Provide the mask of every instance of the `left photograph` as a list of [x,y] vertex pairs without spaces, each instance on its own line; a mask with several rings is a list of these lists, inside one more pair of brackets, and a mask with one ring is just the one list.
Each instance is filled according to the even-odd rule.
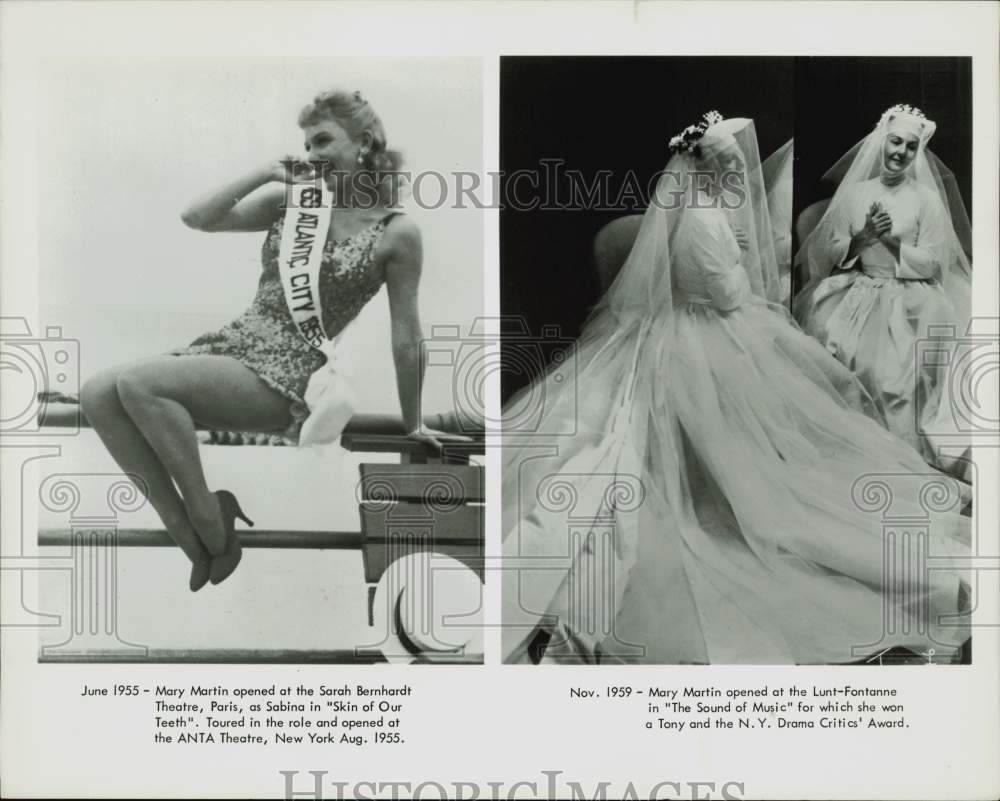
[[38,462],[40,551],[55,567],[39,573],[37,588],[41,662],[336,663],[481,663],[485,475],[481,372],[483,301],[483,219],[478,207],[448,202],[452,176],[483,173],[481,71],[478,59],[356,60],[53,60],[40,63],[37,84],[37,224],[40,319],[55,360],[37,378],[37,427],[58,448]]

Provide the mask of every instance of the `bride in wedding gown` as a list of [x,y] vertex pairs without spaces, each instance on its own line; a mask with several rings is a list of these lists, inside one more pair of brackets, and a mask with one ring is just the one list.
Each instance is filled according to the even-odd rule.
[[[574,353],[512,399],[504,409],[503,655],[506,662],[538,661],[538,644],[547,638],[543,659],[552,662],[743,663],[838,663],[854,661],[893,646],[944,649],[962,644],[969,634],[961,600],[967,588],[960,560],[968,554],[969,520],[960,515],[960,484],[931,470],[910,446],[887,431],[879,409],[857,379],[796,325],[777,301],[782,293],[752,120],[723,119],[714,112],[670,141],[673,156],[661,174],[630,256],[610,289],[590,315]],[[873,476],[892,493],[893,514],[926,522],[920,543],[884,535],[882,520],[870,511]]]
[[926,146],[937,128],[920,110],[899,104],[887,110],[871,132],[827,172],[830,178],[839,178],[839,186],[824,216],[795,258],[812,280],[795,299],[794,314],[804,328],[856,374],[884,410],[889,428],[921,452],[927,462],[971,483],[969,441],[940,435],[955,427],[951,399],[962,393],[963,359],[955,341],[966,333],[970,323],[971,267],[963,242],[970,242],[968,218],[958,192],[948,192],[949,171]]

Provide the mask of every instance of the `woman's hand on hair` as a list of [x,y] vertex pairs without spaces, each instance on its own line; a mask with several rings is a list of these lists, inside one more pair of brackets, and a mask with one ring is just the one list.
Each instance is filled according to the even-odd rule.
[[281,183],[288,184],[311,182],[315,181],[317,177],[315,166],[311,163],[293,155],[286,155],[268,166],[267,170],[271,180]]

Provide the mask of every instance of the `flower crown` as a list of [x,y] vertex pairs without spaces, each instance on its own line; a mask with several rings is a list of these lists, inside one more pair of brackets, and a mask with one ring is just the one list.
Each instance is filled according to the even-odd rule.
[[702,120],[695,124],[688,126],[669,140],[669,151],[675,154],[690,152],[696,157],[701,157],[700,141],[708,128],[723,121],[723,116],[717,111],[710,111],[702,115]]
[[918,108],[905,104],[897,104],[888,109],[884,112],[876,126],[877,127],[881,126],[888,122],[894,116],[903,114],[922,119],[926,119],[924,112]]

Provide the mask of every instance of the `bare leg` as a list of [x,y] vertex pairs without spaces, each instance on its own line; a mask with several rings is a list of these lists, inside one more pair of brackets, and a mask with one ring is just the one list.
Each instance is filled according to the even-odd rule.
[[196,423],[219,429],[268,431],[284,429],[290,421],[288,400],[263,382],[254,372],[234,358],[223,356],[155,357],[125,368],[118,374],[117,391],[122,405],[179,489],[190,521],[210,553],[219,554],[225,549],[225,536],[217,497],[207,487],[195,432]]
[[85,383],[81,391],[81,404],[85,415],[111,455],[123,471],[138,478],[137,487],[149,501],[162,521],[168,534],[192,562],[207,559],[208,555],[190,522],[184,504],[164,466],[123,407],[118,396],[117,381],[121,368],[112,368],[96,375]]

